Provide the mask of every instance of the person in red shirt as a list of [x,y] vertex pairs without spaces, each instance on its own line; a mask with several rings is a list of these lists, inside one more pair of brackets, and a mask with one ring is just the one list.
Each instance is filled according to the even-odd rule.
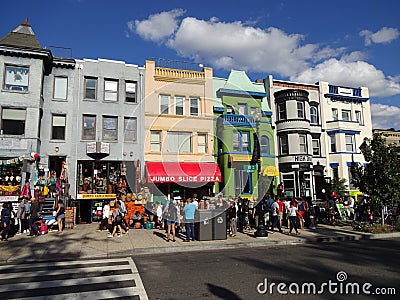
[[281,228],[282,226],[283,215],[285,207],[285,206],[284,202],[283,202],[281,197],[279,197],[277,202],[279,206],[279,212],[278,217],[280,225]]

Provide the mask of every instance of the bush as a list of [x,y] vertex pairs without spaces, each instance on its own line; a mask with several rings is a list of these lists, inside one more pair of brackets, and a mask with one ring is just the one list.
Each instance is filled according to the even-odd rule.
[[385,225],[378,224],[360,223],[353,224],[353,230],[356,231],[370,233],[388,233],[396,231],[400,231],[400,222],[398,221],[395,226],[385,224]]
[[397,222],[396,220],[395,227],[396,231],[400,231],[400,217],[397,217]]

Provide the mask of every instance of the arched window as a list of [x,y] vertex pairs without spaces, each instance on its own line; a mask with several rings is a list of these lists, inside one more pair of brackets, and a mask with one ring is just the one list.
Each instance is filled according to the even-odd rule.
[[318,124],[318,112],[317,107],[313,106],[311,106],[310,109],[310,123],[313,124]]
[[261,147],[261,154],[271,155],[270,154],[270,147],[269,138],[266,136],[262,136],[261,139],[260,143]]

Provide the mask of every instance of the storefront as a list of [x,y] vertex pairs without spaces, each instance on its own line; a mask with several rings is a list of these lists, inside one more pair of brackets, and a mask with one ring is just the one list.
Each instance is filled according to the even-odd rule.
[[117,194],[78,194],[77,198],[79,202],[79,212],[78,216],[79,220],[79,223],[89,223],[101,221],[102,217],[102,213],[103,203],[105,201],[109,202],[115,200]]
[[0,160],[0,196],[18,196],[20,192],[21,180],[22,176],[23,158],[4,158]]
[[166,195],[169,199],[176,197],[183,199],[192,197],[195,193],[199,199],[205,196],[211,196],[214,192],[214,182],[221,182],[221,173],[217,163],[179,162],[146,162],[147,176],[147,184],[153,197],[153,201],[162,201]]

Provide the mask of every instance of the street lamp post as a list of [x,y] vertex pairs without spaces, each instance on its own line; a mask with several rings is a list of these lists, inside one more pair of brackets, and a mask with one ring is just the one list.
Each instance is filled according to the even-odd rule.
[[[253,115],[253,119],[256,125],[256,135],[257,139],[255,139],[255,143],[259,143],[254,145],[254,149],[256,146],[258,150],[256,154],[258,175],[257,177],[258,181],[257,188],[257,196],[258,202],[259,200],[259,205],[263,205],[260,202],[263,201],[263,197],[262,193],[261,182],[260,177],[262,176],[261,173],[261,164],[260,155],[261,151],[260,146],[259,132],[260,128],[260,122],[262,117],[262,113],[257,108],[254,112]],[[267,237],[268,233],[264,224],[264,216],[259,215],[259,218],[257,230],[255,233],[256,238],[257,237]]]

